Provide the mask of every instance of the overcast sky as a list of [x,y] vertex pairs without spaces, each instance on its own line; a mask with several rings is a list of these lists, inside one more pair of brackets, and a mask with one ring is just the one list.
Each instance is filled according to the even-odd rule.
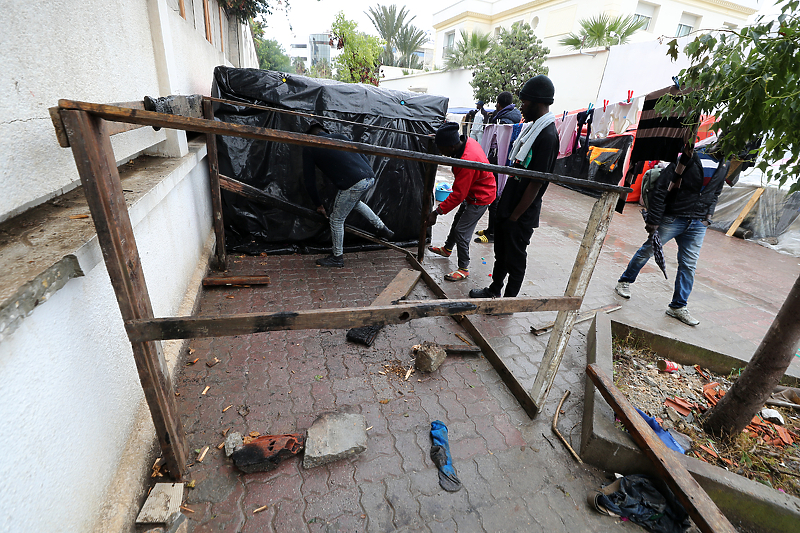
[[272,15],[266,17],[265,37],[277,40],[287,53],[291,43],[307,43],[309,33],[327,33],[337,13],[343,10],[347,19],[357,21],[359,31],[376,35],[378,34],[365,12],[370,7],[395,4],[406,7],[410,14],[417,16],[411,23],[423,30],[432,32],[432,13],[456,2],[456,0],[441,2],[433,2],[429,0],[402,0],[398,1],[356,0],[289,0],[290,9],[285,10],[282,5],[277,5]]
[[[432,17],[433,13],[441,10],[457,2],[459,0],[446,0],[442,2],[427,0],[289,0],[290,9],[284,9],[285,0],[278,0],[281,4],[276,4],[273,14],[265,18],[266,25],[265,36],[276,40],[283,46],[285,52],[289,53],[289,45],[293,43],[308,43],[308,35],[315,33],[327,33],[338,11],[344,11],[346,18],[357,22],[359,31],[377,35],[377,32],[365,13],[372,6],[395,4],[399,6],[405,6],[411,15],[416,16],[412,23],[424,31],[429,31],[433,38]],[[756,0],[755,4],[764,12],[779,12],[774,6],[775,0]]]

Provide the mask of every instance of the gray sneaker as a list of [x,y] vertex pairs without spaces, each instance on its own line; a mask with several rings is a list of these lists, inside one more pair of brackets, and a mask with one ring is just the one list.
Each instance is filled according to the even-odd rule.
[[667,315],[675,318],[686,324],[691,326],[695,326],[699,324],[699,321],[692,317],[688,311],[687,307],[673,308],[669,307],[666,311]]
[[619,295],[626,299],[630,299],[631,295],[630,290],[630,282],[618,282],[615,288],[615,292]]

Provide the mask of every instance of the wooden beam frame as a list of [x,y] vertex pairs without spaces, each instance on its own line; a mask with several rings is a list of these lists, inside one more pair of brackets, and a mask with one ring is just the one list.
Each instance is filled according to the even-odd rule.
[[605,374],[599,366],[590,363],[585,371],[597,387],[599,391],[626,427],[634,440],[644,453],[653,463],[657,471],[670,488],[703,533],[735,533],[735,529],[699,484],[686,469],[674,451],[670,450],[659,438],[624,395],[615,387],[610,377]]
[[[372,324],[392,324],[429,316],[453,316],[473,338],[529,416],[533,417],[540,409],[558,366],[602,244],[616,198],[631,189],[545,173],[515,169],[516,175],[604,191],[595,206],[564,298],[538,299],[450,300],[446,302],[407,302],[393,306],[215,317],[154,318],[133,232],[110,142],[110,134],[144,126],[164,127],[206,133],[207,137],[218,264],[225,264],[224,229],[222,222],[220,189],[224,188],[309,218],[322,217],[310,210],[273,197],[259,190],[219,174],[215,135],[227,135],[307,146],[314,146],[427,163],[418,259],[410,252],[362,231],[347,227],[346,231],[402,252],[440,299],[447,296],[422,266],[427,228],[424,222],[430,207],[436,168],[439,164],[497,172],[508,172],[507,167],[384,147],[215,121],[210,101],[204,101],[204,119],[145,111],[141,102],[118,105],[108,105],[59,100],[59,108],[50,111],[60,146],[71,146],[95,225],[106,265],[130,339],[138,371],[167,466],[175,479],[183,478],[187,460],[185,436],[178,414],[160,339],[231,335],[269,330],[332,327],[348,328]],[[528,395],[467,315],[507,312],[522,312],[559,310],[551,339],[561,339],[546,351],[546,381],[537,394]],[[538,384],[545,368],[544,361],[536,380]]]
[[[577,297],[582,301],[584,297],[608,230],[619,195],[617,192],[605,192],[594,204],[567,286],[564,297]],[[559,310],[530,394],[537,411],[541,411],[554,381],[569,340],[579,310]]]
[[215,337],[241,335],[272,331],[307,329],[345,329],[373,325],[402,324],[414,319],[436,316],[525,312],[576,309],[580,306],[580,298],[557,297],[553,298],[533,298],[463,299],[442,301],[405,301],[395,305],[352,308],[322,309],[198,317],[141,318],[126,321],[125,326],[131,342],[142,342],[158,340]]
[[[222,271],[226,270],[226,260],[225,235],[220,186],[220,177],[218,161],[216,135],[207,133],[206,138],[208,162],[209,169],[213,224],[216,242],[216,247],[215,251],[217,260],[216,269]],[[214,121],[213,104],[209,101],[204,99],[203,104],[203,113],[205,120]]]
[[[82,111],[61,110],[61,115],[95,226],[105,263],[123,320],[127,321],[153,318],[153,312],[128,211],[126,205],[108,131],[102,120]],[[130,342],[139,376],[166,462],[172,476],[180,480],[186,472],[187,446],[175,399],[173,388],[160,342]]]

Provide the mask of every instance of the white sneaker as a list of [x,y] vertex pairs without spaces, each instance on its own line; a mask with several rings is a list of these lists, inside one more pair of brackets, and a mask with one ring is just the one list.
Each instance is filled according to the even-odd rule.
[[630,299],[631,295],[630,290],[630,282],[618,282],[615,288],[615,292],[619,295],[626,299]]
[[689,312],[686,306],[679,308],[675,308],[667,307],[666,314],[677,319],[686,324],[691,326],[695,326],[699,324],[699,321],[692,317]]

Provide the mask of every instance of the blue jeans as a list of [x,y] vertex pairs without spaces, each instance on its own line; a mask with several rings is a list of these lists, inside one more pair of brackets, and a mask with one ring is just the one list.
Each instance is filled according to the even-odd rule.
[[348,189],[339,191],[336,196],[329,220],[333,244],[332,254],[340,257],[343,253],[344,223],[351,211],[355,210],[367,219],[378,231],[386,226],[380,219],[365,203],[361,201],[361,197],[374,185],[375,178],[364,178]]
[[[657,231],[664,246],[669,240],[675,239],[678,249],[678,267],[672,301],[668,307],[675,308],[685,307],[689,296],[692,290],[696,265],[706,232],[706,227],[701,220],[682,217],[670,217],[664,216]],[[642,245],[630,261],[625,271],[619,279],[620,282],[635,282],[639,272],[653,255],[652,245],[648,242]]]

